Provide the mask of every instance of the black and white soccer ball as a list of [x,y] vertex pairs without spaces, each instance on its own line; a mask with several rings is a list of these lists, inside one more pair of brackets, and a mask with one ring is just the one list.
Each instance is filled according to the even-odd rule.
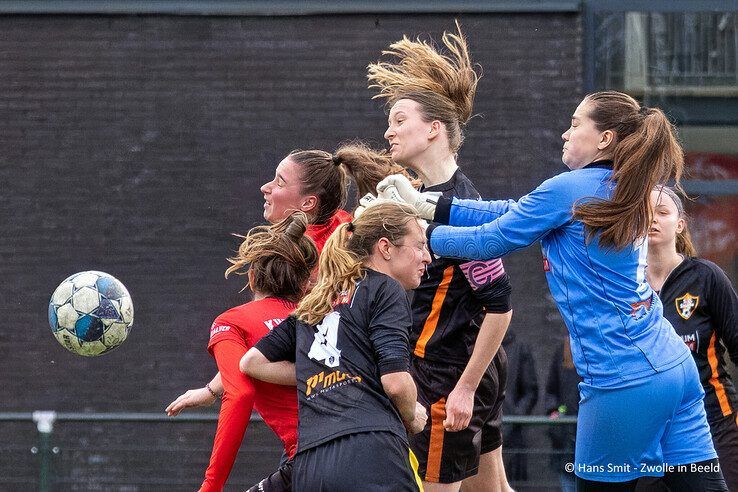
[[63,281],[54,292],[50,300],[48,313],[51,330],[59,343],[71,352],[84,356],[98,356],[108,352],[119,346],[127,337],[130,332],[134,315],[131,297],[123,284],[111,275],[97,271],[86,271],[72,275]]

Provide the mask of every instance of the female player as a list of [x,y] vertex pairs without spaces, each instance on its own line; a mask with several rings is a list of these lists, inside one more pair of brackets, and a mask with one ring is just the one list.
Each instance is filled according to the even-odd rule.
[[689,233],[687,219],[681,199],[670,187],[660,187],[650,193],[653,209],[653,222],[648,233],[648,264],[646,278],[663,303],[665,316],[690,349],[696,364],[705,393],[704,404],[713,440],[729,490],[738,490],[738,423],[736,391],[723,359],[726,349],[734,362],[738,362],[738,297],[725,273],[715,264],[707,260],[698,258]]
[[417,192],[401,177],[390,177],[377,187],[384,192],[392,184],[405,201],[414,204],[421,215],[452,226],[430,226],[427,232],[433,253],[444,256],[477,259],[496,258],[541,240],[548,283],[569,330],[575,366],[582,377],[574,469],[580,490],[633,490],[638,476],[665,474],[665,480],[672,490],[726,490],[709,433],[697,371],[687,349],[663,315],[661,302],[645,280],[646,236],[651,223],[650,192],[657,185],[673,177],[678,181],[683,169],[683,153],[663,112],[641,106],[631,96],[609,91],[587,95],[574,112],[570,127],[563,135],[563,162],[572,170],[549,179],[520,200],[480,201],[438,198]]
[[[412,361],[411,370],[418,387],[419,401],[429,409],[431,418],[423,432],[411,437],[411,446],[419,460],[419,470],[426,490],[458,490],[463,480],[464,490],[507,491],[508,487],[501,454],[501,416],[507,368],[505,355],[500,346],[511,318],[509,279],[500,260],[463,262],[447,259],[435,259],[412,299],[413,323],[411,334]],[[457,155],[463,140],[463,127],[470,118],[478,79],[470,59],[466,41],[459,28],[458,34],[444,33],[442,40],[449,54],[443,55],[427,43],[405,38],[391,45],[387,53],[397,59],[369,65],[368,77],[372,87],[380,90],[375,97],[386,99],[389,106],[389,126],[385,134],[393,160],[415,172],[422,182],[424,191],[439,193],[446,197],[479,199],[479,193],[457,165]]]
[[264,219],[271,223],[276,223],[294,211],[302,211],[308,215],[311,223],[307,232],[314,241],[320,251],[328,238],[338,225],[350,220],[351,216],[341,209],[346,203],[348,191],[348,176],[352,177],[357,185],[360,196],[373,191],[380,180],[393,173],[402,172],[402,168],[392,162],[391,158],[383,152],[376,152],[359,142],[342,146],[333,154],[321,150],[293,151],[277,165],[274,179],[260,187],[264,197]]
[[[241,361],[241,369],[252,377],[279,384],[297,383],[299,407],[299,442],[294,461],[293,486],[295,491],[384,490],[403,491],[420,490],[420,481],[412,468],[413,457],[408,447],[407,434],[420,431],[426,423],[425,409],[416,402],[416,386],[408,371],[409,358],[408,343],[411,314],[405,291],[417,287],[430,261],[423,229],[413,209],[407,205],[390,202],[370,207],[355,221],[339,226],[326,244],[320,262],[318,283],[301,302],[294,315],[272,331],[252,348]],[[294,362],[293,370],[284,370],[284,361]]]
[[[353,177],[361,194],[373,190],[381,179],[394,172],[400,172],[402,168],[394,164],[386,154],[373,151],[360,142],[341,146],[334,154],[319,150],[294,151],[282,160],[277,167],[274,179],[262,186],[261,190],[264,195],[264,218],[272,224],[278,223],[296,211],[304,212],[310,221],[305,234],[315,242],[319,252],[330,235],[338,225],[350,220],[351,216],[341,209],[346,200],[348,187],[347,175]],[[220,490],[230,472],[250,417],[250,406],[242,410],[229,412],[229,417],[223,419],[223,429],[216,434],[210,463],[205,475],[203,490]],[[166,408],[167,415],[174,416],[188,408],[211,405],[223,394],[224,402],[231,401],[252,388],[239,378],[232,382],[230,394],[219,373],[202,388],[187,390]],[[218,324],[216,320],[211,329],[211,354],[214,341],[218,332],[212,333]],[[291,408],[296,415],[296,397],[293,390]],[[242,353],[235,358],[236,364],[248,347],[241,347]],[[294,419],[285,421],[294,426]],[[244,382],[245,387],[239,387],[239,382]],[[274,319],[285,318],[281,314]]]
[[[308,224],[304,213],[298,212],[275,225],[257,227],[249,231],[226,273],[238,272],[248,265],[249,286],[254,295],[252,301],[229,310],[218,316],[212,326],[208,349],[216,360],[224,391],[211,463],[200,491],[221,490],[229,474],[248,423],[252,408],[258,411],[266,423],[282,439],[286,455],[292,456],[296,448],[297,411],[294,388],[254,381],[239,372],[238,362],[245,352],[268,332],[271,327],[279,323],[293,311],[304,293],[313,270],[317,264],[318,252],[313,242],[304,234]],[[176,412],[172,404],[166,411],[171,414]]]

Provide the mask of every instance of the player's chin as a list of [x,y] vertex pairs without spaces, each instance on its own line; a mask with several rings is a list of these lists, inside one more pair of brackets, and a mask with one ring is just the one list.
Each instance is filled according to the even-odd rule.
[[422,274],[420,275],[418,275],[417,278],[414,278],[412,285],[408,290],[416,289],[420,285],[422,278]]

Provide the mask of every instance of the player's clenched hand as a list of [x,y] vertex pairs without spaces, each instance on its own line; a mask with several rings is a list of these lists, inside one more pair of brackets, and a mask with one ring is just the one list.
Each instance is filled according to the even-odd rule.
[[378,196],[408,203],[415,208],[418,213],[422,218],[430,220],[434,218],[437,202],[439,197],[439,193],[422,193],[417,191],[409,180],[404,175],[396,174],[384,178],[377,186]]
[[215,402],[216,398],[207,388],[203,387],[204,388],[192,389],[187,391],[176,399],[166,407],[165,411],[168,416],[176,416],[184,409],[188,408],[212,405]]
[[425,427],[427,420],[427,412],[425,408],[418,402],[416,402],[415,415],[412,423],[408,427],[408,432],[411,434],[416,434],[422,431]]
[[446,417],[443,423],[446,431],[455,432],[463,430],[469,425],[473,411],[474,397],[475,391],[467,387],[457,385],[449,395],[446,402]]

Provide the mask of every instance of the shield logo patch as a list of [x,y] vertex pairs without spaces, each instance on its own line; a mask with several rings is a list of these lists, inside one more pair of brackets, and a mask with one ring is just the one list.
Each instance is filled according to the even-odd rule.
[[675,301],[677,311],[683,319],[688,320],[692,315],[697,307],[699,303],[699,296],[694,296],[687,292],[684,296],[676,298]]

